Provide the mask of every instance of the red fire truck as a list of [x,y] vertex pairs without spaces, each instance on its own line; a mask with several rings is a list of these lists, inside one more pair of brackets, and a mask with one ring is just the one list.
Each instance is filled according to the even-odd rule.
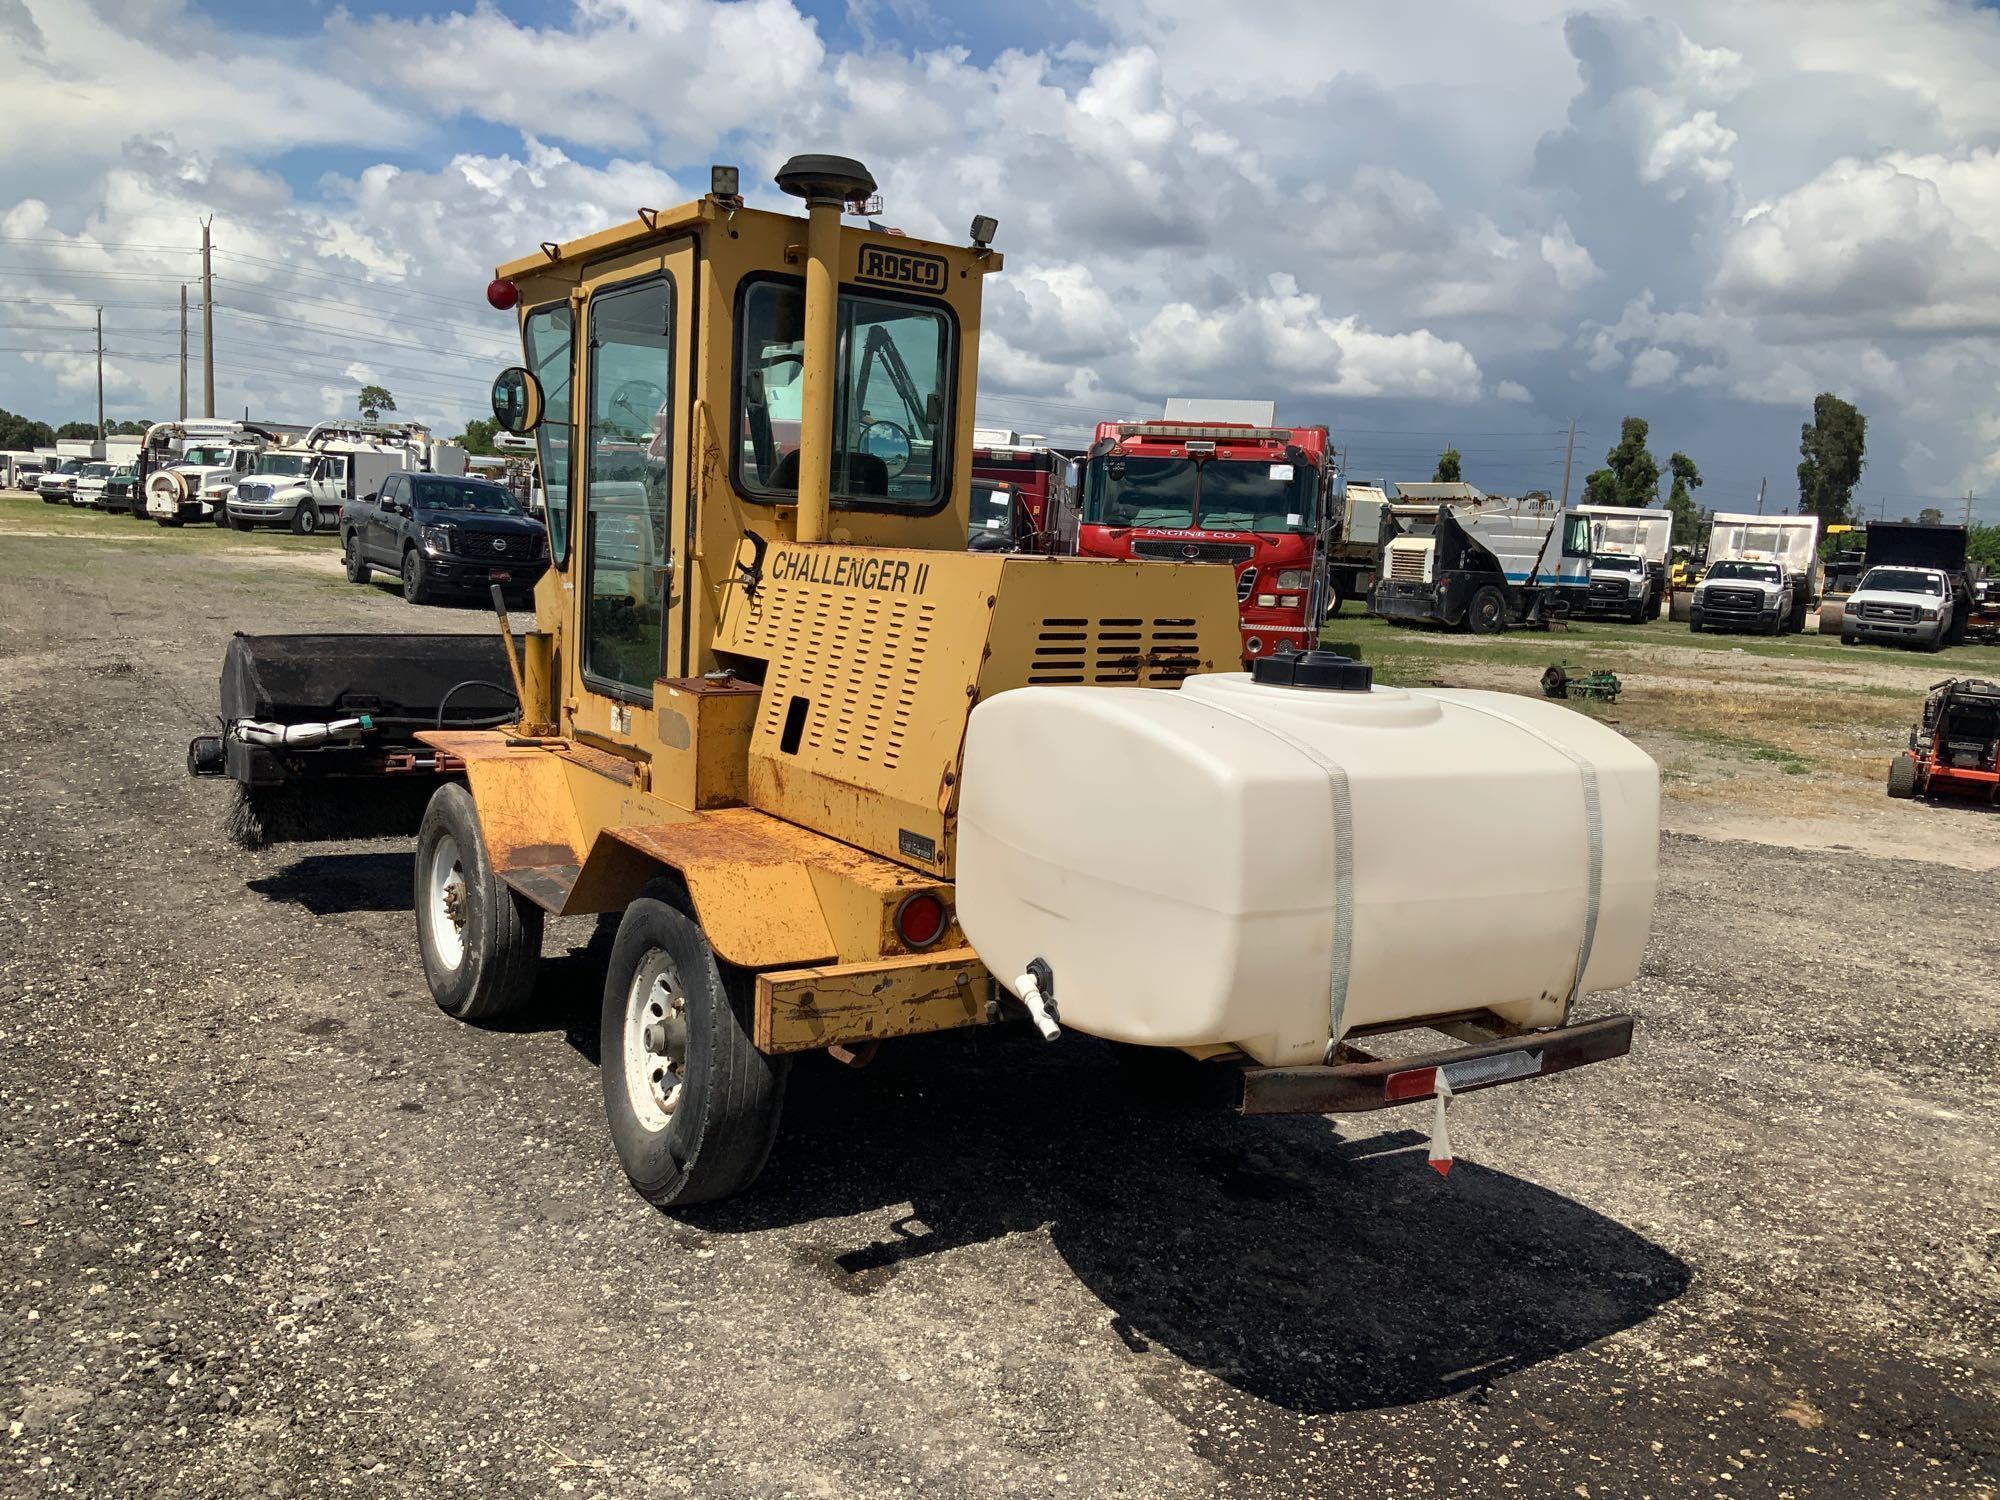
[[1324,608],[1326,577],[1325,537],[1332,472],[1327,427],[1277,428],[1274,404],[1237,401],[1197,402],[1170,400],[1163,419],[1101,422],[1086,461],[1078,552],[1088,557],[1227,561],[1236,571],[1245,663],[1262,656],[1302,652],[1315,646]]
[[1041,437],[994,429],[976,429],[971,459],[973,482],[968,546],[972,549],[1067,555],[1075,553],[1079,461],[1072,450],[1069,454],[1050,447]]

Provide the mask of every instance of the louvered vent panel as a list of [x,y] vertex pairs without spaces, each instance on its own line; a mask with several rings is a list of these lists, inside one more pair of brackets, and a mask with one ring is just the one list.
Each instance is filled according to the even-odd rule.
[[1041,619],[1027,679],[1031,685],[1088,684],[1111,685],[1145,685],[1180,681],[1199,666],[1197,624],[1192,618],[1071,616]]

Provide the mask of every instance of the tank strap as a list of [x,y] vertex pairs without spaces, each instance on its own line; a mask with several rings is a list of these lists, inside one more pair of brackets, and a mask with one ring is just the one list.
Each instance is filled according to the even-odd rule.
[[1588,870],[1586,912],[1567,1003],[1572,1010],[1581,995],[1582,982],[1591,956],[1601,905],[1604,856],[1603,823],[1600,786],[1595,766],[1587,758],[1522,719],[1501,710],[1452,698],[1452,704],[1512,725],[1567,758],[1580,772],[1588,845]]
[[1332,940],[1327,1057],[1331,1057],[1344,1032],[1354,933],[1353,829],[1351,787],[1345,768],[1315,747],[1274,726],[1212,700],[1205,700],[1202,705],[1247,724],[1282,742],[1317,765],[1326,773],[1331,794],[1335,869],[1334,928]]

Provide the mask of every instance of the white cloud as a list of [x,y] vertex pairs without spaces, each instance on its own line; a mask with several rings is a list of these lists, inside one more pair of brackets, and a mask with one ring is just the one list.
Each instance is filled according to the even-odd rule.
[[1633,357],[1628,371],[1627,385],[1635,389],[1643,389],[1665,385],[1671,381],[1679,368],[1679,357],[1671,350],[1650,346]]
[[1529,403],[1534,399],[1528,388],[1516,381],[1504,379],[1499,381],[1495,389],[1495,396],[1499,401],[1511,403]]

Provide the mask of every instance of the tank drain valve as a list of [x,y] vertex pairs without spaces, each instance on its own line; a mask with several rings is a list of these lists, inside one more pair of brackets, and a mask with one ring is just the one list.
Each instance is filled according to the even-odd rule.
[[1014,988],[1035,1027],[1045,1041],[1054,1042],[1060,1035],[1055,1005],[1054,986],[1052,970],[1045,960],[1037,958],[1030,962],[1025,973],[1016,980]]

